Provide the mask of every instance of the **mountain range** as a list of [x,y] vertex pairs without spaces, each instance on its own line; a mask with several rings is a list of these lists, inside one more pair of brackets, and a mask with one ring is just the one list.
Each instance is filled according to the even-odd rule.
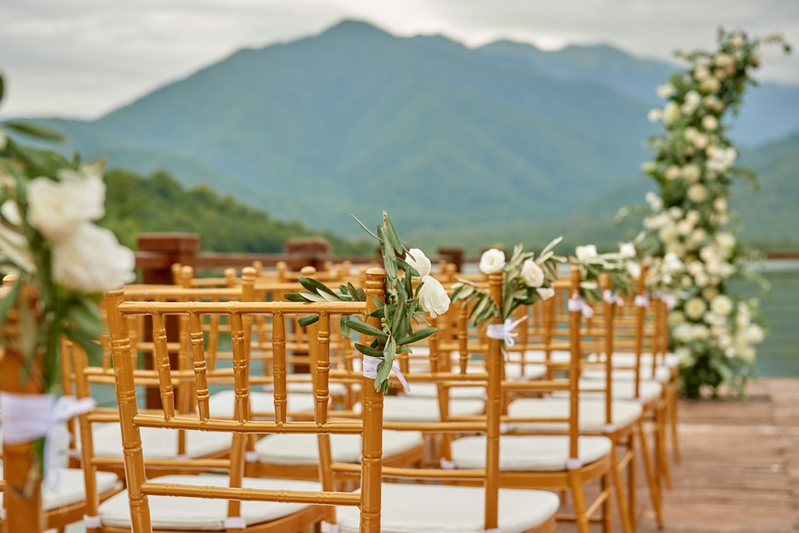
[[[609,46],[570,46],[553,53],[529,45],[502,40],[473,50],[442,36],[396,37],[364,22],[345,21],[316,36],[260,49],[245,49],[180,81],[161,88],[94,121],[44,120],[70,137],[65,150],[80,149],[87,158],[106,156],[112,165],[148,174],[163,168],[184,185],[207,184],[279,219],[298,219],[321,230],[361,236],[348,213],[373,221],[386,209],[400,228],[420,242],[457,243],[473,249],[492,241],[533,240],[532,233],[567,234],[573,239],[611,241],[621,234],[609,220],[627,202],[639,202],[649,185],[640,178],[639,164],[650,157],[643,142],[660,127],[646,121],[647,111],[658,102],[653,90],[678,67],[669,63],[633,57]],[[745,151],[745,159],[764,174],[762,198],[737,202],[744,215],[761,213],[745,225],[749,240],[764,243],[795,239],[790,230],[773,237],[774,222],[792,216],[799,192],[794,184],[799,137],[786,135],[799,129],[799,88],[765,84],[749,93],[742,112],[734,121],[734,137],[744,145],[773,141]]]

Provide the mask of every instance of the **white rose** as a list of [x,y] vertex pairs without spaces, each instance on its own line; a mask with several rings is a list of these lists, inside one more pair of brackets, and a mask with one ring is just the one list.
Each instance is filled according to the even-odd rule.
[[686,347],[680,347],[675,350],[675,353],[678,357],[679,362],[681,366],[692,366],[695,362],[692,356],[690,349]]
[[[702,290],[702,297],[706,300],[710,301],[711,300],[718,295],[718,289],[714,287],[708,287]],[[712,309],[712,305],[711,303],[711,307]]]
[[662,119],[663,117],[663,111],[659,108],[652,108],[648,113],[647,117],[650,122],[656,122]]
[[408,264],[419,272],[419,277],[422,278],[429,276],[431,269],[431,262],[420,249],[411,248],[406,256],[406,261]]
[[584,261],[591,258],[597,257],[597,251],[595,245],[587,245],[583,246],[577,246],[575,252],[576,258],[580,261]]
[[704,98],[704,104],[709,108],[719,112],[723,111],[725,107],[723,103],[714,95],[710,95]]
[[540,287],[544,281],[544,272],[535,262],[528,258],[522,265],[521,276],[528,287]]
[[668,321],[669,319],[669,324],[673,326],[677,326],[685,322],[685,317],[683,313],[679,311],[673,311],[669,313]]
[[626,264],[626,269],[628,273],[632,278],[637,280],[640,276],[641,272],[641,267],[639,263],[632,261],[628,261]]
[[682,169],[682,173],[685,178],[690,182],[695,182],[699,180],[701,176],[701,170],[699,166],[695,164],[687,164]]
[[698,92],[692,90],[685,94],[684,102],[680,108],[681,114],[689,115],[694,113],[699,106],[701,102],[701,97]]
[[707,189],[703,185],[699,184],[694,184],[688,189],[687,194],[688,199],[695,203],[700,203],[706,200],[708,196]]
[[433,318],[444,313],[448,310],[450,303],[450,298],[440,282],[434,278],[428,275],[422,279],[423,284],[418,294],[419,302],[423,310],[429,313]]
[[28,185],[28,197],[29,207],[28,216],[30,224],[49,240],[55,242],[70,236],[75,232],[82,223],[99,219],[104,216],[105,185],[99,177],[86,175],[69,169],[60,169],[57,174],[60,181],[56,181],[43,177],[34,178]]
[[701,318],[704,314],[707,308],[705,301],[703,299],[694,297],[696,298],[692,298],[685,303],[684,309],[685,313],[690,319],[697,320]]
[[628,259],[635,258],[637,254],[635,246],[633,243],[623,243],[620,245],[620,249],[619,253],[621,258]]
[[692,143],[699,149],[704,149],[709,143],[709,137],[706,135],[701,133],[697,133],[692,140]]
[[699,244],[706,238],[707,234],[705,230],[701,228],[696,228],[691,234],[691,239],[694,244]]
[[732,312],[733,306],[732,302],[728,296],[722,295],[717,295],[712,299],[710,303],[710,307],[713,313],[724,316],[728,316]]
[[709,77],[700,82],[700,90],[705,93],[717,93],[720,88],[720,82],[717,78]]
[[502,270],[505,264],[505,255],[503,251],[493,248],[486,251],[482,254],[479,266],[480,271],[485,274],[490,274],[498,272]]
[[763,342],[765,335],[764,331],[758,324],[752,324],[748,327],[746,337],[748,342],[755,344]]
[[693,225],[691,221],[686,219],[684,219],[676,224],[676,229],[679,234],[685,236],[689,234],[693,231]]
[[732,65],[734,65],[734,61],[732,57],[727,54],[721,53],[716,55],[714,61],[715,65],[722,68],[726,68]]
[[663,109],[662,117],[664,124],[668,125],[680,118],[680,106],[676,103],[672,101],[667,103]]
[[675,165],[670,165],[665,172],[665,178],[669,180],[673,180],[679,177],[681,172],[679,166]]
[[661,85],[656,88],[656,93],[660,98],[666,99],[670,97],[675,94],[675,89],[673,85],[669,83],[666,83]]
[[709,131],[713,131],[717,129],[719,124],[717,118],[712,115],[706,115],[702,120],[702,127]]
[[648,191],[645,195],[645,200],[650,206],[652,210],[656,211],[661,210],[663,206],[662,199],[658,195],[651,191]]
[[693,329],[690,324],[684,323],[676,326],[673,331],[673,335],[676,340],[683,342],[690,342],[693,338]]
[[676,228],[674,225],[670,225],[664,227],[660,229],[658,234],[661,241],[666,242],[670,242],[678,237],[678,233]]
[[706,66],[698,66],[694,71],[693,76],[697,81],[701,82],[705,81],[711,77],[711,74],[709,70]]
[[735,236],[731,233],[727,232],[721,232],[716,235],[716,241],[721,249],[727,250],[731,249],[735,246],[736,242]]
[[733,35],[730,39],[729,43],[732,47],[736,48],[740,48],[743,44],[743,40],[741,36],[737,35]]
[[674,206],[675,207],[671,207],[668,211],[669,216],[673,219],[676,220],[680,219],[683,215],[683,212],[681,208]]
[[68,289],[87,292],[100,292],[118,288],[125,283],[133,282],[136,277],[134,272],[135,258],[131,250],[119,244],[112,231],[84,221],[68,238],[57,243],[53,248],[52,258],[54,279]]
[[549,299],[553,297],[555,294],[555,289],[553,288],[539,288],[535,290],[537,291],[537,292],[544,301]]
[[728,208],[728,203],[726,199],[722,198],[717,198],[713,203],[714,208],[717,212],[722,213],[726,212]]

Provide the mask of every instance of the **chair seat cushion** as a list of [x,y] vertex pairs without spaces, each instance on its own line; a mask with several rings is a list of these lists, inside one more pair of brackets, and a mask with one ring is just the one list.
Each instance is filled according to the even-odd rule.
[[[648,379],[640,380],[639,394],[642,401],[647,403],[660,397],[663,391],[663,385],[660,381]],[[621,400],[631,400],[635,398],[635,385],[634,381],[621,379],[622,380],[613,380],[612,387],[613,398]],[[597,389],[604,389],[605,385],[604,379],[600,380],[580,379],[581,396],[586,397],[591,397],[604,398],[605,394],[604,390],[598,393]],[[568,397],[568,392],[558,392],[553,396],[564,396]]]
[[[509,403],[508,412],[511,417],[569,417],[570,402],[568,398],[557,397],[547,398],[521,398]],[[605,413],[605,401],[600,398],[591,398],[581,397],[579,403],[579,425],[581,433],[604,433],[604,429],[607,423]],[[638,402],[626,400],[612,400],[612,409],[613,425],[617,428],[624,428],[636,422],[642,416],[642,405]],[[564,432],[568,430],[568,424],[564,422],[514,422],[515,427],[522,431],[549,431]]]
[[[449,387],[449,394],[450,398],[470,398],[483,400],[486,396],[486,391],[485,387],[477,386],[466,386],[462,387]],[[420,383],[410,383],[410,391],[403,394],[407,397],[438,398],[438,386],[434,383]]]
[[[287,389],[289,393],[300,393],[313,394],[315,390],[313,383],[309,382],[287,382]],[[329,395],[342,396],[348,392],[345,384],[337,382],[329,382]],[[353,390],[359,390],[360,386],[357,384],[353,384]],[[290,402],[293,395],[289,394],[289,400]],[[270,408],[270,413],[274,409]]]
[[[663,365],[658,365],[655,370],[654,379],[663,383],[669,383],[672,378],[672,369]],[[626,369],[614,369],[611,374],[614,381],[629,381],[634,380],[635,371]],[[591,380],[604,380],[606,372],[602,370],[586,369],[581,372],[581,377]],[[653,379],[651,366],[647,367],[642,366],[640,374],[641,379]]]
[[[221,499],[205,499],[182,497],[148,496],[153,529],[201,531],[225,531],[224,522],[227,515],[228,501]],[[248,526],[272,521],[290,515],[309,506],[305,504],[268,502],[242,501],[241,508],[241,516]],[[100,505],[99,512],[103,525],[109,527],[130,528],[131,524],[127,490],[124,490]],[[317,491],[322,489],[317,482],[244,478],[242,486],[248,488]],[[224,487],[229,486],[229,477],[219,475],[177,475],[155,478],[150,482],[167,484],[171,483],[187,485]]]
[[[565,471],[569,457],[569,438],[564,436],[501,435],[500,440],[500,471],[527,471],[536,472]],[[486,449],[486,436],[473,436],[457,439],[452,444],[452,459],[458,469],[481,469],[485,467]],[[584,466],[601,459],[611,451],[611,441],[605,436],[581,436],[578,440],[578,456]]]
[[[142,427],[140,431],[144,457],[150,459],[164,459],[175,458],[178,454],[178,431],[169,429]],[[190,458],[199,458],[217,454],[225,451],[231,447],[232,434],[219,432],[186,431],[186,456]],[[93,435],[95,455],[101,457],[122,457],[122,445],[120,425],[116,423],[100,424],[93,427]]]
[[[264,463],[286,465],[314,465],[319,463],[318,440],[316,435],[306,434],[274,434],[265,437],[256,443],[255,449],[259,456],[259,460]],[[383,430],[383,457],[386,459],[411,450],[423,444],[424,440],[422,433],[413,431],[397,431]],[[350,463],[360,463],[362,447],[362,437],[358,435],[335,434],[330,436],[332,457],[335,462]]]
[[[567,363],[571,360],[571,352],[564,350],[552,350],[550,353],[550,362]],[[528,350],[524,352],[524,360],[531,362],[542,362],[546,361],[546,353],[542,350]],[[521,359],[521,352],[510,352],[508,355],[510,361],[517,361]]]
[[[42,485],[42,507],[44,511],[49,511],[84,501],[86,497],[83,469],[58,468],[58,473]],[[116,474],[105,472],[96,472],[96,480],[98,495],[110,490],[116,485],[121,483]],[[2,506],[4,493],[0,492],[0,506]],[[2,462],[0,462],[0,479],[2,479]]]
[[[412,397],[404,396],[385,396],[384,401],[384,420],[389,421],[424,422],[440,422],[440,412],[437,398]],[[485,407],[485,401],[481,399],[463,398],[450,399],[449,406],[449,416],[462,416],[483,414]],[[360,413],[360,402],[354,406],[354,410]]]
[[[485,493],[483,488],[472,487],[386,483],[382,487],[381,532],[386,533],[414,533],[431,532],[483,533],[485,529],[484,517]],[[559,497],[551,492],[534,490],[500,489],[499,494],[499,510],[498,525],[502,533],[521,533],[544,523],[558,511]],[[359,511],[357,507],[337,507],[337,514],[342,533],[357,533],[359,529]]]
[[[635,364],[635,353],[618,352],[613,354],[613,364],[619,366],[630,366]],[[675,368],[679,366],[679,357],[673,353],[666,353],[665,360],[665,366],[671,368]],[[645,368],[651,371],[651,367],[653,359],[652,353],[641,353],[641,366],[643,370]],[[588,356],[589,360],[599,360],[595,355]],[[661,362],[663,359],[659,356],[657,360]]]
[[[209,398],[209,408],[211,416],[216,417],[227,417],[231,418],[234,416],[235,402],[235,392],[232,390],[225,390],[212,394]],[[251,390],[249,394],[251,413],[255,413],[274,414],[274,396],[272,392],[253,391]],[[296,412],[313,411],[315,404],[315,400],[312,394],[291,393],[287,394],[288,412]]]

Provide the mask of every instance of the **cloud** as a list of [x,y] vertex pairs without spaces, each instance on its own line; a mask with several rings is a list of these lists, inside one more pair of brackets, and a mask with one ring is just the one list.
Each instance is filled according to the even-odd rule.
[[[364,0],[129,0],[120,3],[103,0],[5,0],[0,7],[3,30],[0,34],[0,66],[6,75],[9,92],[0,112],[6,115],[96,117],[168,83],[221,59],[242,47],[258,47],[315,34],[344,18],[364,19],[398,35],[441,33],[474,47],[504,37],[552,49],[568,44],[609,43],[637,55],[668,59],[674,48],[708,48],[713,46],[716,27],[743,28],[754,34],[778,31],[799,44],[799,1],[786,0],[574,0],[567,2],[533,2],[517,0]],[[783,58],[773,49],[774,62],[763,70],[761,78],[799,84],[799,57]]]

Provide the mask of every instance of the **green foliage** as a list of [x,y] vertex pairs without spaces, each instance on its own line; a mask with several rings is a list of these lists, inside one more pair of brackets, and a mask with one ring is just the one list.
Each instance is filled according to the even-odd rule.
[[107,188],[106,215],[100,223],[115,232],[122,243],[135,248],[137,234],[141,232],[195,232],[200,234],[203,249],[221,252],[280,253],[287,238],[296,237],[323,236],[330,241],[334,253],[344,254],[357,253],[368,254],[372,252],[367,242],[344,239],[332,234],[314,231],[301,222],[280,222],[259,209],[247,206],[229,196],[221,196],[205,184],[186,190],[166,172],[157,172],[147,179],[125,170],[113,169],[106,174],[105,180]]
[[[368,233],[378,241],[382,253],[386,275],[385,301],[375,301],[376,310],[370,316],[381,320],[381,330],[350,316],[342,316],[341,321],[342,332],[347,339],[351,330],[375,338],[370,345],[355,343],[356,349],[365,356],[382,359],[377,366],[377,375],[375,379],[375,389],[388,392],[389,378],[396,355],[402,351],[409,351],[409,346],[432,335],[437,329],[430,327],[414,330],[414,324],[425,323],[423,316],[424,311],[418,295],[424,283],[419,285],[414,295],[413,280],[419,277],[419,272],[399,256],[405,254],[410,258],[410,252],[404,247],[395,227],[388,215],[384,212],[382,225],[377,226],[376,232],[372,232],[354,216],[356,222]],[[305,290],[285,295],[286,300],[295,301],[322,302],[336,302],[367,301],[364,289],[341,285],[336,291],[316,280],[302,277],[298,279]],[[318,321],[318,315],[307,315],[300,320],[303,327]]]

